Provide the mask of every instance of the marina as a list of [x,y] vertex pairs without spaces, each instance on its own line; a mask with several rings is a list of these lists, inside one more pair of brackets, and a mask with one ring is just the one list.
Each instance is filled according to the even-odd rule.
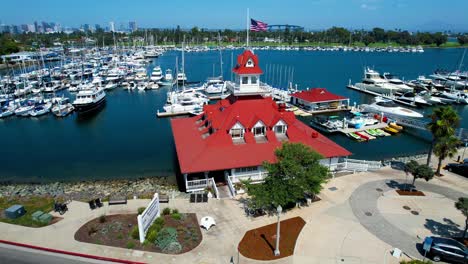
[[[110,90],[106,90],[106,104],[97,112],[87,116],[83,116],[72,112],[59,119],[50,114],[27,118],[14,116],[0,119],[0,137],[9,139],[0,150],[0,154],[6,161],[4,168],[4,179],[8,181],[50,181],[56,179],[79,179],[140,177],[156,175],[172,175],[176,174],[175,156],[169,119],[156,119],[157,112],[162,110],[167,100],[167,93],[172,91],[170,86],[159,85],[157,89],[129,89],[122,85],[126,82],[130,83],[135,80],[123,78],[120,85]],[[265,50],[255,50],[262,59],[263,68],[272,70],[271,65],[286,65],[294,70],[293,87],[299,91],[312,87],[326,87],[329,92],[349,98],[350,108],[363,104],[371,104],[374,100],[373,95],[344,88],[350,79],[357,80],[362,77],[361,53],[338,51],[320,52]],[[411,79],[417,79],[419,75],[433,72],[435,68],[454,68],[455,63],[464,50],[458,49],[437,50],[428,48],[424,53],[365,53],[368,65],[380,65],[385,62],[383,69]],[[329,138],[350,150],[353,158],[371,160],[388,158],[398,154],[409,155],[426,151],[429,145],[427,140],[411,135],[411,128],[403,123],[404,131],[393,136],[366,141],[364,145],[342,133],[330,134]],[[185,71],[189,81],[202,81],[212,74],[213,65],[219,61],[219,51],[185,52]],[[175,65],[176,57],[181,57],[181,52],[167,49],[157,58],[151,58],[144,67],[146,76],[150,78],[154,67],[160,66],[164,76],[167,69],[171,69],[175,76],[177,72]],[[309,124],[314,115],[327,113],[334,114],[332,109],[325,109],[313,114],[292,105],[288,108],[294,112],[302,122]],[[47,154],[28,161],[29,167],[21,164],[23,148],[47,149]],[[281,81],[270,73],[265,73],[261,80],[273,87],[283,87],[281,91],[286,92],[290,86],[285,78]],[[72,89],[76,83],[70,82],[70,87],[56,92],[56,96],[61,98],[62,94],[72,103],[75,99],[77,92]],[[242,50],[234,49],[222,49],[223,61],[229,62],[232,55],[239,54]],[[451,105],[464,117],[468,112],[463,104]],[[223,69],[223,76],[230,81],[230,66],[225,63]],[[416,109],[425,115],[431,112],[432,106]],[[342,59],[353,63],[349,66],[340,66]],[[463,118],[460,127],[467,127],[467,119]],[[323,68],[320,64],[328,60],[331,65]],[[4,71],[0,74],[4,76],[12,73]],[[208,99],[216,101],[213,96],[207,95]],[[89,152],[96,146],[100,147],[94,152]],[[329,67],[334,69],[331,75]],[[35,70],[38,66],[28,69]]]

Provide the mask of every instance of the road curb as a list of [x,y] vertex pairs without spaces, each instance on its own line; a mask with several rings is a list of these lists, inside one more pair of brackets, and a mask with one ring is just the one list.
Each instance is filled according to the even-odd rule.
[[68,255],[85,258],[99,260],[112,262],[126,264],[146,264],[143,262],[139,262],[127,260],[112,258],[92,255],[80,253],[61,250],[43,247],[32,245],[15,242],[3,240],[0,239],[0,243],[21,247],[50,252],[55,253]]

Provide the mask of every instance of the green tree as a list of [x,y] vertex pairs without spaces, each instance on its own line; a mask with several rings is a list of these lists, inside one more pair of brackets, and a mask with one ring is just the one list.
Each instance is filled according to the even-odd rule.
[[367,46],[371,43],[374,43],[375,41],[374,37],[370,35],[366,35],[365,37],[364,35],[363,41],[365,45],[366,46]]
[[438,32],[433,35],[434,41],[434,42],[438,47],[443,44],[447,42],[447,36],[444,34],[440,32]]
[[262,165],[270,173],[263,184],[252,184],[248,181],[244,183],[247,189],[247,193],[251,196],[254,207],[261,208],[268,208],[275,207],[279,205],[283,206],[295,202],[306,194],[314,195],[320,192],[322,185],[329,176],[329,172],[327,168],[319,163],[322,158],[322,156],[305,145],[298,143],[286,143],[274,152],[277,158],[277,163],[270,163],[266,162]]
[[462,46],[468,43],[468,35],[464,34],[465,35],[461,35],[461,34],[457,36],[457,39],[460,45],[462,45]]
[[431,160],[432,152],[435,145],[440,139],[451,136],[455,134],[455,128],[459,125],[460,118],[457,112],[450,106],[440,107],[436,108],[430,116],[431,122],[427,125],[427,129],[431,132],[433,138],[428,155],[427,163],[425,164],[429,165]]
[[411,174],[413,177],[412,185],[414,186],[415,185],[415,181],[420,178],[425,180],[428,181],[432,179],[434,175],[433,169],[426,165],[422,165],[418,164],[415,160],[411,160],[411,161],[405,164],[405,171]]
[[437,172],[436,170],[437,175],[440,175],[440,170],[442,165],[442,161],[446,158],[452,158],[457,152],[457,146],[462,143],[455,136],[451,135],[452,136],[445,137],[437,141],[437,142],[434,147],[434,154],[438,157],[438,161]]
[[460,210],[465,217],[465,226],[462,238],[465,238],[466,236],[467,231],[468,227],[468,197],[460,197],[458,201],[455,204],[456,209]]

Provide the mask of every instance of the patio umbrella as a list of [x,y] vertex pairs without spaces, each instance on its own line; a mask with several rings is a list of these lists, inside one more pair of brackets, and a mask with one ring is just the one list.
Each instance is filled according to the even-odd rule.
[[204,229],[209,230],[212,226],[216,225],[216,224],[215,220],[211,217],[209,216],[205,216],[204,218],[203,216],[200,222],[201,223],[200,226],[206,228]]

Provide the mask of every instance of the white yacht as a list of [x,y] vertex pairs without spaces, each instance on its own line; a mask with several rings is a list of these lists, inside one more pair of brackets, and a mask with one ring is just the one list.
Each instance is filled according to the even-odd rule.
[[424,90],[420,92],[419,93],[418,95],[428,102],[432,104],[445,104],[447,103],[443,101],[442,98],[436,96],[428,91]]
[[98,108],[105,103],[106,94],[105,93],[103,89],[94,88],[90,90],[83,90],[79,91],[74,102],[73,101],[73,105],[78,113],[83,113],[92,111]]
[[392,115],[417,118],[422,118],[423,116],[421,113],[402,107],[398,105],[394,102],[391,100],[385,99],[381,97],[376,97],[375,102],[369,105],[361,105],[363,111],[375,113],[380,114],[382,113]]
[[399,100],[410,103],[413,103],[417,105],[423,105],[427,106],[432,104],[428,102],[428,101],[421,96],[413,92],[407,92],[396,98]]
[[172,74],[172,70],[170,69],[166,69],[165,74],[163,79],[158,82],[159,85],[164,86],[172,86],[174,83],[174,79]]
[[30,111],[30,116],[35,117],[44,115],[50,112],[52,105],[52,104],[53,103],[49,102],[44,104],[39,104],[35,106],[33,110]]
[[52,112],[55,116],[60,117],[62,117],[66,116],[71,113],[74,109],[74,107],[70,102],[68,98],[59,98],[61,99],[57,101],[56,105],[52,107]]
[[14,103],[12,104],[6,105],[1,108],[0,109],[0,118],[3,118],[14,115],[15,114],[16,106]]
[[378,72],[374,70],[367,68],[366,68],[364,72],[364,77],[361,83],[356,83],[355,86],[363,90],[366,90],[381,94],[390,95],[394,94],[400,90],[397,86],[389,84],[388,80],[382,78]]
[[398,78],[394,75],[388,73],[384,73],[383,78],[384,79],[388,81],[388,83],[398,88],[399,91],[404,93],[407,92],[412,92],[413,90],[413,88],[412,88],[406,84],[400,79]]
[[162,73],[161,67],[160,66],[156,66],[153,70],[151,75],[150,80],[157,82],[158,82],[163,78]]
[[168,99],[170,100],[163,108],[166,112],[173,113],[187,113],[198,112],[204,105],[208,104],[209,100],[205,95],[197,91],[193,91],[189,92],[172,94],[168,94]]
[[35,105],[33,104],[28,103],[28,104],[18,107],[15,111],[15,115],[20,116],[29,116],[30,112],[34,109]]
[[223,78],[221,77],[212,77],[214,78],[209,78],[206,83],[203,84],[204,91],[208,94],[217,94],[226,92],[227,89],[226,84],[223,80]]
[[181,72],[177,73],[177,82],[179,85],[183,85],[187,82],[187,78],[184,72]]

